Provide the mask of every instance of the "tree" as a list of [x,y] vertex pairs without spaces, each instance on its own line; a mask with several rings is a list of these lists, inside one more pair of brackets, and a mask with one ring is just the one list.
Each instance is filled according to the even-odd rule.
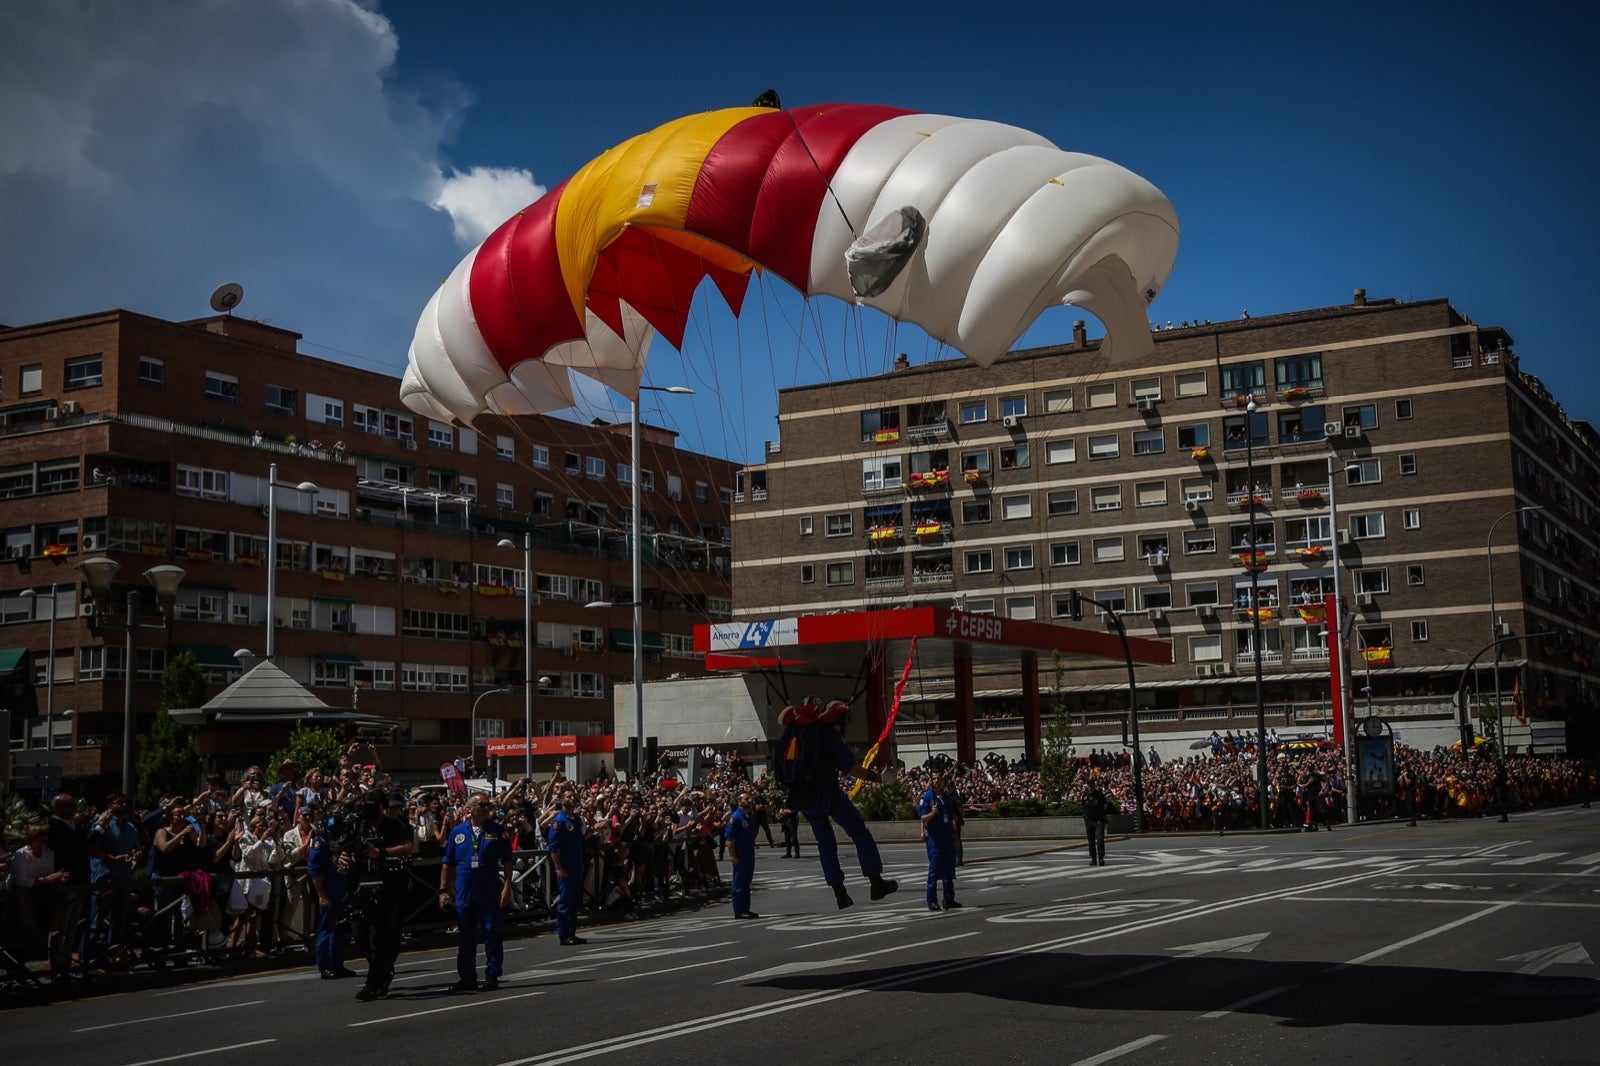
[[178,794],[190,796],[196,792],[199,781],[199,761],[194,742],[195,730],[178,725],[168,712],[173,709],[199,706],[204,700],[205,681],[191,653],[182,652],[172,658],[163,672],[161,701],[153,728],[140,751],[137,766],[137,803],[144,808],[154,807],[163,796]]
[[287,746],[273,755],[265,769],[270,782],[276,783],[278,768],[286,758],[291,760],[304,770],[315,768],[329,769],[338,766],[340,758],[345,754],[347,746],[333,729],[297,723],[288,738]]
[[1063,688],[1063,668],[1060,652],[1053,653],[1054,682],[1051,720],[1043,731],[1039,773],[1040,783],[1048,804],[1058,804],[1062,802],[1074,779],[1077,767],[1073,760],[1074,752],[1070,709]]

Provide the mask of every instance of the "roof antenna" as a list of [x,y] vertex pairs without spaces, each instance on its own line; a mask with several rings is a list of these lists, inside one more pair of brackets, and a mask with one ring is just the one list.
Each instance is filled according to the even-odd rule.
[[218,287],[210,297],[210,306],[215,311],[231,314],[232,310],[242,300],[243,292],[242,286],[237,283],[227,283]]

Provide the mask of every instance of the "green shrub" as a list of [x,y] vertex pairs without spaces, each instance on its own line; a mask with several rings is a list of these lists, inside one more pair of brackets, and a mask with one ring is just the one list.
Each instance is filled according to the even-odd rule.
[[875,821],[903,820],[915,817],[911,785],[902,778],[885,784],[865,786],[854,800],[864,819]]

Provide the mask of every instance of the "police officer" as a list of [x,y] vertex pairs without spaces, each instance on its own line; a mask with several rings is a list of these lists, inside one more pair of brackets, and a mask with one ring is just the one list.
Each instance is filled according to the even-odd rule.
[[359,976],[344,965],[345,939],[343,926],[348,904],[349,882],[339,856],[324,835],[325,823],[317,819],[307,859],[308,876],[319,903],[314,938],[314,958],[321,977],[328,980]]
[[943,909],[956,909],[962,906],[955,898],[955,829],[956,813],[951,808],[951,793],[946,792],[943,770],[934,770],[926,781],[927,786],[919,798],[917,809],[928,858],[926,901],[929,911],[941,910],[938,892],[941,882],[943,887]]
[[369,842],[362,849],[360,857],[366,861],[366,878],[376,878],[376,890],[360,924],[362,946],[369,963],[365,984],[355,997],[362,1002],[387,996],[393,977],[405,920],[409,873],[400,861],[413,854],[415,849],[414,834],[399,817],[394,816],[392,808],[404,808],[404,796],[397,794],[391,797],[378,789],[365,796],[360,808]]
[[501,911],[510,904],[512,891],[511,867],[512,855],[510,830],[491,818],[490,797],[480,793],[469,803],[469,818],[449,831],[441,866],[440,908],[456,907],[458,922],[458,979],[451,992],[476,992],[476,950],[481,929],[485,958],[485,991],[497,991],[504,957],[501,929]]
[[1082,803],[1082,811],[1085,823],[1085,831],[1089,849],[1091,865],[1105,866],[1105,839],[1106,829],[1109,818],[1109,805],[1106,797],[1097,782],[1091,781]]
[[576,808],[576,793],[570,785],[564,785],[560,792],[560,810],[552,821],[548,836],[548,849],[557,880],[556,930],[561,946],[583,945],[587,941],[577,935],[577,918],[581,907],[584,866],[584,827],[582,818]]
[[800,844],[798,832],[799,814],[791,805],[785,802],[778,811],[781,832],[785,849],[784,858],[798,858],[800,854]]
[[734,919],[754,919],[760,916],[750,909],[752,883],[756,857],[757,824],[752,796],[747,791],[739,793],[737,806],[725,824],[723,834],[732,854],[732,870],[731,899]]

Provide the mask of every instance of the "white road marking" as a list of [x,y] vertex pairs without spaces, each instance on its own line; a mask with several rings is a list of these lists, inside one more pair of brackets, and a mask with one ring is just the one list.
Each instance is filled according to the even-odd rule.
[[1263,932],[1223,939],[1180,946],[1169,949],[1180,957],[1194,958],[1209,954],[1234,953],[1250,953],[1271,934]]
[[1488,916],[1515,904],[1512,900],[1488,906],[1464,917],[1365,954],[1341,964],[1336,969],[1361,965],[1435,936]]
[[1544,861],[1548,859],[1558,858],[1567,853],[1563,852],[1544,852],[1515,858],[1502,860],[1494,863],[1495,866],[1522,866]]
[[1080,991],[1141,974],[1170,965],[1175,959],[1159,959],[1154,961],[1133,966],[1109,975],[1099,976],[1082,980],[1066,986],[1069,990]]
[[120,1022],[80,1028],[71,1030],[75,1033],[84,1033],[131,1025],[168,1020],[219,1011],[229,1010],[262,1004],[266,1000],[256,1000],[159,1016],[141,1017]]
[[217,1053],[237,1051],[242,1049],[276,1042],[276,1039],[264,1039],[238,1044],[230,1045],[190,1052],[132,1063],[127,1066],[154,1066],[158,1064],[203,1056]]
[[647,972],[623,975],[611,978],[610,981],[614,982],[675,972],[705,966],[741,960],[748,956],[740,955],[720,959],[706,960],[675,967]]
[[511,996],[477,999],[467,1002],[410,1013],[393,1015],[359,1022],[349,1023],[347,1027],[355,1028],[406,1020],[483,1005],[498,1005],[522,999],[545,994],[543,989]]
[[1581,943],[1574,942],[1507,957],[1499,961],[1521,962],[1525,964],[1515,972],[1521,974],[1537,974],[1554,965],[1592,965],[1593,961]]
[[1138,1050],[1167,1038],[1164,1034],[1152,1034],[1085,1059],[1079,1060],[1070,1066],[1097,1066]]
[[1595,852],[1589,854],[1566,860],[1560,865],[1586,866],[1585,867],[1600,865],[1600,852]]
[[884,954],[934,945],[978,935],[978,930],[941,938],[922,940],[855,954],[827,959],[781,964],[775,967],[731,978],[717,983],[722,984],[737,983],[857,963],[865,959]]
[[1213,1020],[1221,1018],[1298,988],[1298,985],[1290,984],[1275,987],[1242,999],[1221,1009],[1203,1014],[1201,1018],[1207,1020]]

